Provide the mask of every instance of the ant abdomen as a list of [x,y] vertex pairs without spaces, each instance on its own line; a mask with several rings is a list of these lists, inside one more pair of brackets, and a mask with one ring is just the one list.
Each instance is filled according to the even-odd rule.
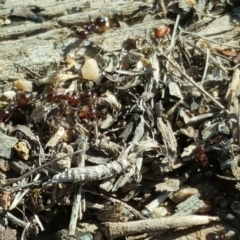
[[109,23],[108,18],[102,17],[97,17],[94,22],[91,22],[84,28],[85,29],[79,32],[76,32],[76,35],[81,42],[89,37],[94,31],[97,32],[105,32],[109,27]]

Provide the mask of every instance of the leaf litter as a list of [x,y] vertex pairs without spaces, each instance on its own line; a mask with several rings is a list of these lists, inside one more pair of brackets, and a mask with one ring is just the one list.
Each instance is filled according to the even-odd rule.
[[[155,11],[145,10],[144,15],[133,17],[129,22],[129,15],[117,20],[109,15],[110,22],[119,23],[101,34],[96,33],[80,42],[79,49],[67,53],[42,75],[37,73],[34,80],[20,79],[15,81],[12,89],[2,90],[0,98],[0,140],[6,144],[0,146],[0,214],[2,227],[13,225],[22,232],[21,239],[36,239],[60,218],[67,218],[67,224],[56,232],[52,239],[81,239],[76,236],[87,236],[111,239],[124,237],[129,240],[142,239],[238,239],[240,229],[239,208],[239,183],[240,174],[239,165],[240,121],[239,84],[240,80],[239,63],[240,50],[238,37],[239,19],[238,13],[240,5],[236,1],[160,1]],[[79,52],[81,48],[89,49],[83,54]],[[94,22],[94,29],[100,23]],[[81,31],[76,34],[80,38]],[[93,52],[97,45],[98,51]]]

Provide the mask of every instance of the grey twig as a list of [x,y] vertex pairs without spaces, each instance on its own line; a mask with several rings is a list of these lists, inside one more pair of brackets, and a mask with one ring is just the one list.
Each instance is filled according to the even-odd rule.
[[12,223],[17,225],[17,226],[25,228],[26,227],[28,223],[21,220],[17,218],[9,212],[4,213],[6,212],[0,207],[0,213],[1,215],[5,215],[9,221],[13,222]]
[[[78,183],[76,187],[77,188],[77,192],[73,202],[71,217],[69,225],[69,230],[68,235],[71,236],[75,236],[76,226],[78,217],[78,215],[81,220],[82,214],[81,202],[82,198],[82,183]],[[83,151],[79,154],[78,159],[78,167],[80,168],[85,166],[85,154],[87,146],[87,139],[84,135],[80,135],[79,144],[79,149],[81,149]]]
[[[134,144],[132,143],[125,149],[118,159],[112,162],[106,164],[102,164],[97,166],[89,166],[81,168],[72,168],[62,173],[56,175],[50,180],[49,180],[48,184],[54,183],[67,182],[83,182],[98,181],[112,177],[125,171],[131,166],[135,164],[136,158],[136,153],[134,158],[132,153],[131,155],[129,151],[133,148]],[[147,140],[139,142],[137,149],[137,154],[142,154],[143,152],[158,148],[158,143],[152,139]]]
[[207,74],[209,62],[209,49],[207,49],[206,52],[206,61],[204,71],[201,82],[200,86],[202,86]]
[[214,43],[219,45],[224,46],[231,48],[240,49],[240,47],[234,46],[229,45],[224,43],[221,43],[212,39],[205,37],[196,33],[192,32],[185,31],[183,30],[179,27],[179,28],[182,33],[198,37],[203,39]]
[[[176,35],[179,23],[180,17],[180,15],[177,15],[177,16],[174,27],[173,33],[171,39],[170,45],[169,48],[172,49],[173,49],[174,46],[176,42]],[[164,77],[163,82],[166,83],[167,78],[167,74],[164,74]],[[163,88],[162,94],[162,98],[166,97],[165,96],[165,88]],[[169,67],[169,62],[167,62],[166,65],[166,69],[170,68]],[[172,53],[171,51],[168,55],[169,59],[171,57]]]

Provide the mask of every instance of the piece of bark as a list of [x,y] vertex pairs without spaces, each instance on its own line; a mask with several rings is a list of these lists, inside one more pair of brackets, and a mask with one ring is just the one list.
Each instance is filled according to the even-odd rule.
[[174,192],[178,190],[179,190],[180,182],[180,180],[178,179],[170,179],[170,178],[165,181],[161,183],[157,184],[156,185],[155,191],[157,192],[161,192],[165,191]]
[[9,161],[10,168],[12,169],[21,175],[28,171],[32,170],[31,169],[29,166],[22,161],[20,161],[12,159],[13,160]]
[[[173,192],[171,191],[164,191],[156,198],[153,201],[146,205],[144,210],[143,211],[152,213],[155,209],[169,197]],[[191,174],[197,169],[197,165],[193,165],[183,174],[178,178],[180,179],[176,179],[175,183],[176,183],[175,189],[179,189],[181,185],[185,183]],[[178,183],[178,187],[177,185]]]
[[202,200],[199,199],[197,195],[194,195],[190,197],[183,202],[178,204],[176,207],[177,211],[173,216],[184,216],[196,213],[202,208],[206,205],[205,204]]
[[173,156],[176,154],[177,150],[177,144],[176,137],[175,137],[169,122],[167,120],[165,124],[162,119],[163,118],[158,118],[157,121],[157,127],[159,131],[162,135],[163,140],[166,145]]
[[4,231],[0,232],[0,235],[1,239],[8,240],[17,240],[16,234],[17,234],[16,230],[9,227],[7,227]]
[[198,34],[201,35],[205,36],[221,34],[221,36],[224,32],[229,31],[234,28],[234,26],[231,21],[230,18],[232,17],[228,14],[225,15],[221,17],[216,18],[215,20],[210,23],[209,23],[207,27],[199,31]]
[[233,159],[231,163],[231,167],[232,173],[236,178],[236,179],[240,179],[240,172],[239,161],[240,155],[236,155]]

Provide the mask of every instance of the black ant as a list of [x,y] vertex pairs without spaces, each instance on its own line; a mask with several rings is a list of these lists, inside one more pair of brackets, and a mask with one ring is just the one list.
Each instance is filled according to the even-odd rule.
[[80,32],[76,32],[76,35],[81,42],[85,40],[87,38],[94,32],[99,32],[101,33],[106,31],[109,27],[109,23],[108,18],[102,17],[97,17],[94,22],[89,21],[91,22],[81,31]]
[[31,101],[32,101],[33,95],[31,92],[18,92],[16,96],[16,103],[4,109],[0,110],[0,121],[4,121],[11,117],[14,114],[19,112],[22,113],[23,108],[24,108],[29,105],[30,105]]

